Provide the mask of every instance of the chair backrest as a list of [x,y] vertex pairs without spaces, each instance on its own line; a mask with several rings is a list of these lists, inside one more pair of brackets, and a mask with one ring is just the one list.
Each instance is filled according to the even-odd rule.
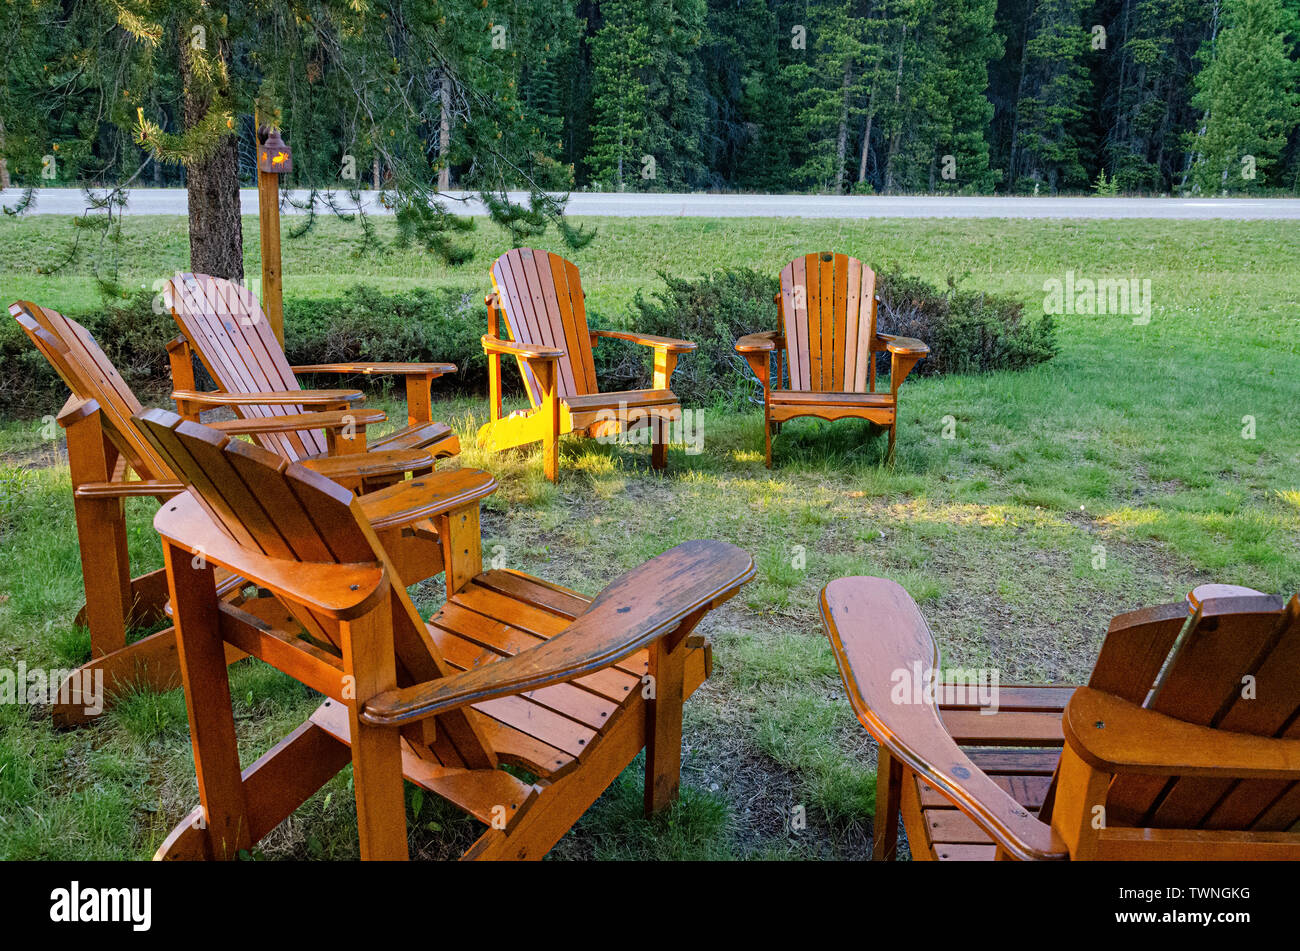
[[[208,372],[223,391],[237,393],[298,390],[302,389],[254,293],[231,281],[200,274],[178,273],[164,286],[164,299],[182,332],[198,354]],[[328,447],[323,431],[256,434],[255,440],[266,449],[294,460],[327,452]],[[247,418],[261,418],[305,412],[301,405],[291,405],[237,407],[238,415]]]
[[102,424],[107,437],[142,479],[168,480],[173,477],[164,461],[139,431],[132,418],[141,411],[141,405],[106,355],[83,326],[57,312],[26,301],[19,301],[10,306],[10,312],[77,398],[94,400],[100,408]]
[[[252,444],[162,410],[149,410],[137,417],[138,427],[185,485],[211,524],[186,521],[184,539],[177,542],[192,552],[216,551],[204,541],[216,532],[253,554],[303,564],[383,565],[391,582],[392,634],[396,646],[398,686],[406,686],[447,676],[453,673],[422,620],[400,576],[350,491],[306,468]],[[453,711],[439,716],[434,748],[438,755],[455,757],[454,762],[480,761],[491,756],[480,733],[465,726],[468,711]],[[279,599],[310,639],[292,646],[318,658],[321,646],[334,645],[328,652],[339,656],[344,646],[336,619],[288,598]],[[269,581],[239,566],[225,565],[259,586],[273,587]],[[165,521],[171,516],[166,506],[157,517]]]
[[[1186,603],[1151,608],[1114,618],[1088,685],[1192,724],[1267,737],[1300,738],[1300,595],[1287,601],[1246,588],[1226,585],[1203,585],[1194,590]],[[1111,783],[1106,805],[1108,823],[1156,828],[1256,831],[1288,831],[1300,818],[1300,784],[1271,780],[1234,780],[1209,777],[1158,777],[1125,775]]]
[[[512,250],[498,258],[491,267],[491,279],[513,340],[517,342],[564,349],[566,355],[559,360],[558,392],[561,397],[599,393],[585,308],[585,300],[577,267],[562,257],[542,250],[521,248]],[[542,394],[521,360],[520,367],[534,405],[539,405]]]
[[821,251],[794,259],[780,273],[780,291],[777,299],[781,330],[786,340],[791,391],[873,393],[876,328],[875,273],[855,257]]

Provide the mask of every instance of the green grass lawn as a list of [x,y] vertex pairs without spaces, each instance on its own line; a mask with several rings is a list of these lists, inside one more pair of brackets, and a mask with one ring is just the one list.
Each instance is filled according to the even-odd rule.
[[[485,506],[485,550],[511,566],[592,593],[619,573],[685,539],[713,536],[747,548],[758,563],[758,577],[706,624],[715,645],[715,675],[686,706],[683,803],[654,821],[639,818],[640,787],[635,765],[556,848],[556,857],[865,857],[872,811],[874,748],[850,712],[818,621],[816,592],[837,575],[872,574],[898,579],[918,601],[942,646],[945,665],[999,667],[1003,680],[1070,682],[1085,676],[1113,613],[1181,597],[1197,583],[1220,580],[1280,593],[1300,589],[1300,229],[1287,222],[600,219],[596,242],[575,255],[593,308],[623,314],[636,290],[660,287],[657,270],[688,277],[718,267],[745,265],[774,272],[797,253],[827,247],[887,268],[1022,296],[1031,315],[1042,307],[1044,280],[1076,276],[1151,279],[1154,305],[1149,325],[1125,316],[1060,316],[1060,356],[1030,371],[974,377],[911,378],[902,389],[897,459],[884,466],[885,438],[858,422],[794,421],[777,439],[777,468],[763,468],[761,414],[703,409],[704,453],[671,452],[667,477],[650,472],[647,449],[567,441],[558,486],[544,481],[537,449],[488,456],[471,447],[486,401],[460,398],[439,406],[468,446],[459,463],[494,471],[503,486]],[[40,708],[0,705],[0,857],[145,857],[196,799],[183,697],[131,695],[93,728],[57,734]],[[0,432],[0,666],[65,666],[85,658],[88,641],[70,622],[82,598],[66,466],[38,420],[8,420]],[[507,243],[484,225],[475,234],[479,255],[471,265],[450,269],[413,252],[357,258],[355,229],[328,221],[284,250],[288,294],[324,295],[357,281],[391,288],[436,284],[487,288],[485,268]],[[67,220],[0,221],[0,298],[27,297],[72,314],[96,305],[90,268],[37,276],[70,238]],[[307,690],[264,666],[246,661],[235,668],[233,687],[244,755],[251,760],[303,719],[317,703]],[[267,857],[347,857],[357,854],[353,809],[346,771],[260,846]],[[184,221],[170,218],[127,218],[124,280],[147,285],[187,263]],[[431,801],[412,802],[413,853],[449,857],[472,840],[474,824]],[[148,502],[131,502],[132,548],[141,569],[161,563]],[[257,273],[256,219],[245,221],[249,273]],[[791,832],[788,819],[797,804],[807,807],[808,829]],[[423,610],[437,606],[435,584],[416,591]]]

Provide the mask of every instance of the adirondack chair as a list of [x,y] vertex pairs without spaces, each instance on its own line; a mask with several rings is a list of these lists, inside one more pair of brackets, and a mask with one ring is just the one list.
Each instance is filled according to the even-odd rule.
[[[822,251],[797,258],[780,271],[780,290],[776,297],[780,330],[753,333],[740,338],[734,347],[746,360],[763,389],[766,466],[772,467],[772,430],[791,418],[810,416],[828,420],[857,417],[889,428],[888,449],[891,458],[895,447],[898,390],[916,363],[930,353],[927,345],[916,339],[878,333],[874,272],[857,258]],[[891,353],[890,392],[876,392],[876,353]],[[776,375],[772,377],[770,356],[776,354]],[[783,389],[785,363],[788,367],[789,386]]]
[[[559,256],[540,250],[523,248],[509,251],[497,259],[490,270],[493,290],[487,297],[488,333],[482,340],[489,359],[490,421],[478,430],[478,445],[498,451],[542,440],[545,476],[553,482],[558,478],[558,444],[560,435],[576,433],[595,438],[651,427],[652,467],[662,469],[666,467],[667,424],[681,419],[681,404],[668,386],[680,355],[695,350],[695,343],[628,331],[588,329],[585,301],[577,266]],[[654,352],[652,390],[600,392],[593,361],[593,348],[600,338],[623,340],[650,347]],[[503,417],[501,356],[515,356],[532,408]],[[505,318],[512,339],[504,338],[501,317]]]
[[[187,419],[197,420],[203,407],[229,404],[241,417],[251,419],[304,411],[304,407],[345,410],[356,397],[356,390],[301,390],[297,374],[318,373],[403,376],[406,384],[408,426],[371,443],[354,446],[352,451],[426,450],[435,459],[458,454],[459,438],[446,424],[432,421],[431,383],[436,377],[456,371],[454,364],[363,362],[290,366],[253,292],[232,282],[204,275],[179,273],[163,288],[164,299],[183,334],[169,344],[169,358],[178,412]],[[290,459],[310,459],[325,455],[330,449],[328,438],[318,430],[257,433],[256,439],[264,448]],[[221,392],[205,393],[196,390],[192,355],[195,351]]]
[[[497,488],[489,474],[465,469],[391,486],[369,511],[331,482],[250,444],[153,409],[139,418],[143,430],[190,488],[162,508],[154,522],[164,541],[201,802],[160,847],[157,858],[233,857],[270,831],[348,762],[352,762],[362,858],[408,858],[402,777],[450,801],[489,827],[465,854],[469,858],[541,858],[645,746],[645,809],[660,810],[675,798],[679,782],[682,703],[709,674],[711,650],[694,629],[708,611],[734,594],[755,573],[750,556],[730,544],[687,542],[618,578],[593,600],[519,572],[481,569],[478,502]],[[306,724],[241,772],[222,646],[234,644],[328,697]],[[435,520],[446,554],[447,601],[427,625],[418,615],[387,543],[414,517]],[[279,610],[255,616],[219,600],[213,565],[239,575],[275,594]],[[503,763],[528,771],[531,781],[500,768]]]
[[[75,620],[90,630],[92,660],[67,678],[52,712],[56,724],[67,727],[93,718],[74,697],[71,685],[84,683],[83,677],[101,672],[109,692],[131,682],[163,691],[180,685],[172,627],[127,645],[128,628],[151,625],[164,619],[168,593],[163,569],[132,577],[127,549],[126,498],[151,497],[164,501],[184,489],[169,465],[139,432],[131,417],[144,409],[85,327],[57,312],[20,300],[9,311],[73,393],[58,417],[66,435],[86,601]],[[229,421],[212,424],[229,435],[324,429],[332,446],[345,447],[353,440],[363,441],[366,427],[386,420],[381,410],[349,409]],[[401,478],[406,471],[428,471],[433,459],[422,449],[366,454],[345,453],[307,462],[317,473],[345,482],[382,486]],[[222,593],[239,599],[239,578],[222,577]],[[433,562],[437,547],[425,544],[428,576],[442,569]]]
[[884,579],[859,577],[834,580],[821,591],[821,613],[852,707],[880,747],[874,858],[894,856],[900,812],[914,858],[943,860],[1300,859],[1300,595],[1284,601],[1248,588],[1210,584],[1193,589],[1187,600],[1115,616],[1086,687],[1000,686],[995,714],[979,708],[969,690],[936,697],[914,689],[924,670],[939,666],[936,646],[920,611],[899,585]]

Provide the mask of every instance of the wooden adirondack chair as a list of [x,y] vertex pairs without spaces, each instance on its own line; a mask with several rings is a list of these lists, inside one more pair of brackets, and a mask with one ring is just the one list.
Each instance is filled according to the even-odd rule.
[[[452,363],[339,363],[291,367],[253,292],[232,282],[204,275],[179,273],[163,288],[164,299],[183,334],[168,346],[176,402],[181,416],[195,421],[203,407],[229,404],[241,417],[251,419],[303,411],[304,407],[345,410],[358,395],[356,390],[302,390],[296,375],[300,373],[320,373],[403,376],[406,384],[408,426],[370,444],[356,446],[353,451],[425,450],[435,459],[459,453],[459,438],[446,424],[432,421],[431,383],[436,377],[457,371]],[[330,449],[327,437],[319,431],[260,432],[255,438],[264,448],[290,459],[311,459],[325,455]],[[192,355],[196,351],[221,393],[202,393],[195,389]]]
[[[92,660],[71,674],[59,695],[70,699],[73,684],[100,671],[109,692],[130,682],[166,691],[180,685],[174,634],[171,627],[127,645],[128,628],[153,624],[164,619],[168,593],[163,569],[132,577],[128,555],[124,501],[134,497],[153,497],[162,502],[184,489],[167,463],[140,433],[131,417],[144,409],[85,327],[55,311],[23,300],[8,309],[73,393],[57,419],[66,432],[86,602],[75,619],[90,631]],[[384,413],[376,410],[350,409],[229,421],[213,425],[228,434],[325,430],[329,444],[345,450],[353,439],[363,444],[366,427],[384,421]],[[364,456],[348,452],[307,462],[319,474],[345,482],[381,486],[401,478],[405,472],[429,470],[433,461],[425,450],[405,450]],[[60,700],[52,709],[55,722],[64,727],[91,719],[83,703]],[[238,599],[238,578],[222,577],[222,593]],[[429,563],[429,576],[442,569]]]
[[1284,601],[1247,588],[1212,584],[1198,587],[1183,601],[1114,617],[1086,687],[999,687],[996,714],[980,710],[972,697],[894,693],[900,684],[939,664],[931,633],[916,606],[899,585],[883,579],[859,577],[834,580],[821,592],[822,617],[853,708],[880,746],[874,858],[893,857],[900,811],[914,858],[946,860],[999,859],[1298,859],[1300,851],[1300,596]]
[[[828,420],[857,417],[889,428],[889,455],[895,447],[898,390],[916,363],[930,352],[927,345],[915,339],[878,333],[874,272],[857,258],[821,251],[792,260],[780,273],[780,290],[776,297],[780,330],[754,333],[738,339],[734,348],[746,359],[764,391],[766,466],[772,467],[772,429],[787,420],[806,415]],[[890,393],[876,393],[876,353],[891,353]],[[789,388],[783,388],[783,364],[788,363]],[[770,356],[776,353],[776,376],[771,375]]]
[[[478,430],[478,445],[496,451],[542,440],[546,478],[555,481],[558,476],[558,442],[561,435],[577,432],[589,437],[611,435],[651,426],[653,468],[666,467],[666,424],[681,419],[681,405],[669,386],[679,355],[695,350],[695,343],[628,331],[588,329],[585,301],[577,266],[559,256],[540,250],[523,248],[509,251],[491,265],[492,293],[487,296],[488,334],[482,340],[489,359],[490,421]],[[653,388],[648,390],[600,392],[591,351],[599,338],[626,340],[654,349]],[[501,356],[515,356],[533,409],[502,417]],[[505,318],[512,340],[502,336],[501,316]]]
[[[754,575],[752,560],[744,551],[720,542],[687,542],[615,580],[594,600],[514,571],[481,570],[478,502],[497,487],[488,473],[464,469],[383,489],[384,503],[363,511],[359,501],[310,471],[175,415],[155,410],[141,416],[141,427],[191,488],[161,509],[154,523],[163,537],[202,804],[178,826],[157,853],[160,858],[232,857],[261,838],[351,760],[362,858],[408,857],[402,777],[449,800],[488,826],[466,855],[471,858],[541,858],[645,746],[647,811],[663,808],[675,798],[679,781],[682,703],[710,672],[710,648],[693,630],[704,615]],[[328,696],[309,721],[241,773],[223,646],[235,645]],[[448,600],[427,625],[417,613],[388,544],[414,518],[434,520],[446,554]],[[219,600],[212,566],[219,566],[273,592],[280,607],[257,617]],[[536,778],[530,782],[498,767],[511,763]]]

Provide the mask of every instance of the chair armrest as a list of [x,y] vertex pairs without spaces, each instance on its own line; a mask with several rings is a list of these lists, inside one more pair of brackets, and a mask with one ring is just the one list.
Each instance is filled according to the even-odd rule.
[[188,551],[202,553],[205,560],[270,591],[276,596],[307,607],[314,611],[339,620],[352,620],[369,612],[388,592],[387,572],[381,563],[322,563],[274,558],[240,545],[216,525],[190,492],[184,492],[160,508],[154,519],[154,528],[165,538]]
[[678,339],[638,333],[631,331],[611,330],[602,329],[590,331],[590,337],[595,338],[604,338],[622,340],[675,353],[693,352],[698,347],[695,343]]
[[94,398],[81,398],[71,394],[55,419],[61,427],[66,429],[75,423],[87,418],[101,411],[101,407]]
[[173,400],[215,406],[276,405],[333,405],[364,400],[364,395],[361,391],[353,389],[303,390],[235,393],[223,392],[205,392],[190,390],[175,390],[171,395]]
[[772,352],[778,348],[777,339],[779,335],[777,331],[768,331],[764,332],[753,333],[743,336],[737,340],[734,346],[737,352],[743,354]]
[[380,375],[428,375],[434,377],[457,372],[456,365],[448,363],[356,362],[348,363],[323,364],[295,366],[290,369],[295,373],[322,373]]
[[1034,860],[1068,858],[1066,846],[1047,824],[1040,821],[977,767],[958,746],[944,726],[932,697],[923,695],[903,704],[890,694],[897,686],[895,672],[904,671],[910,683],[915,664],[933,670],[939,661],[931,633],[918,608],[900,585],[886,579],[867,577],[838,578],[822,589],[820,603],[824,627],[839,667],[848,699],[863,726],[882,746],[967,815],[1013,857]]
[[676,547],[616,579],[593,600],[586,611],[563,631],[538,645],[514,655],[453,676],[379,694],[366,703],[360,718],[372,725],[397,726],[485,700],[505,696],[572,679],[611,666],[675,629],[690,614],[726,599],[755,574],[752,558],[738,547],[715,541],[690,541]]
[[358,500],[364,515],[376,531],[412,523],[440,515],[479,501],[496,491],[499,485],[492,475],[481,470],[459,469],[439,474],[435,477],[418,477],[360,496]]
[[142,497],[169,498],[185,490],[186,486],[181,482],[154,480],[98,482],[78,484],[74,490],[74,496],[84,499]]
[[349,426],[363,427],[384,422],[387,418],[383,411],[371,409],[319,412],[262,417],[243,418],[204,423],[210,427],[229,435],[243,435],[291,432],[319,429],[328,430],[344,429]]
[[563,349],[538,345],[526,345],[485,335],[481,338],[485,353],[496,353],[521,357],[527,360],[537,359],[542,360],[558,360],[566,354]]
[[887,350],[893,354],[920,357],[928,356],[930,349],[927,344],[914,338],[904,337],[877,333],[878,340],[884,342]]
[[1300,739],[1283,739],[1236,732],[1193,724],[1144,708],[1111,694],[1088,687],[1079,687],[1067,704],[1063,722],[1065,741],[1087,764],[1109,773],[1163,776],[1211,776],[1223,779],[1265,779],[1295,781],[1300,779]]

